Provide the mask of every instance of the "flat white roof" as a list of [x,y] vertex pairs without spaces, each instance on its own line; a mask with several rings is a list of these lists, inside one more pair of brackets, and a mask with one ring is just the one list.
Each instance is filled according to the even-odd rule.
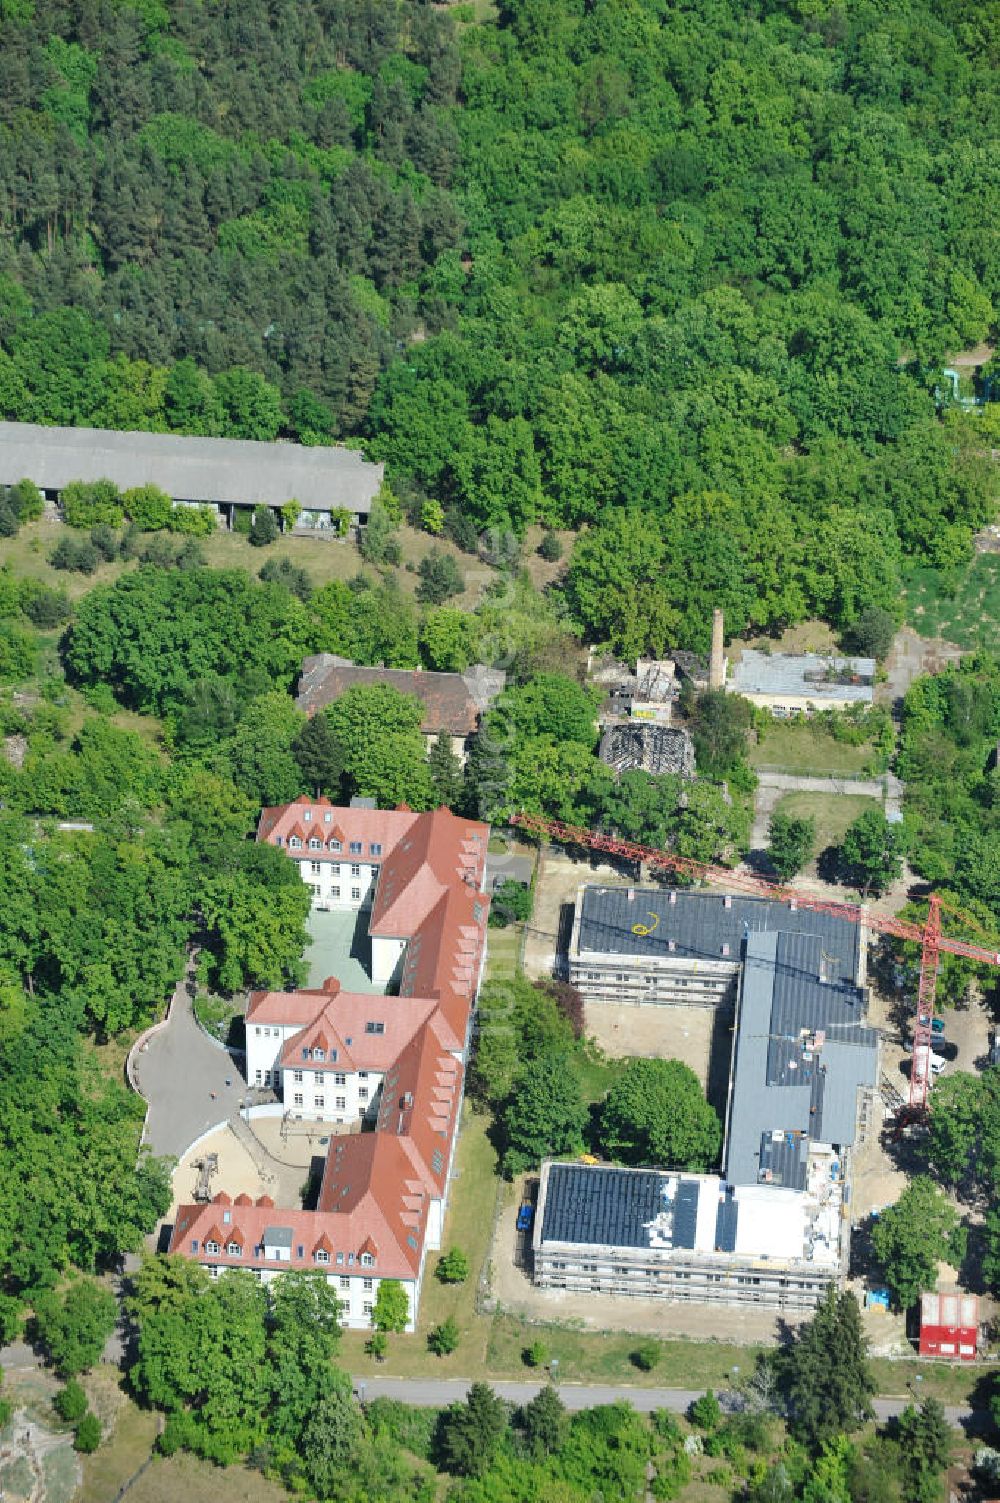
[[26,477],[44,490],[61,490],[72,481],[112,480],[122,490],[154,483],[174,499],[228,504],[280,506],[295,499],[307,510],[324,511],[342,507],[351,512],[367,514],[383,480],[384,465],[368,462],[360,452],[337,446],[303,446],[299,444],[83,428],[63,428],[0,421],[0,484],[13,484]]

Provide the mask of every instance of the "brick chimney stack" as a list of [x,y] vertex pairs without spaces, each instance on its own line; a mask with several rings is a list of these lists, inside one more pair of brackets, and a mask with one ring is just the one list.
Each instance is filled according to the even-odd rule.
[[709,688],[714,689],[724,688],[725,678],[724,635],[724,621],[722,609],[717,608],[713,611],[711,651],[709,673]]

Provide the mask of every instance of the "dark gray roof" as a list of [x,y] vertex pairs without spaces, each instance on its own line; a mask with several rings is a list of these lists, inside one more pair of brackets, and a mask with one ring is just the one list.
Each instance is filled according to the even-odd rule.
[[649,1245],[648,1226],[661,1210],[661,1190],[666,1177],[654,1171],[626,1171],[618,1168],[553,1163],[549,1168],[548,1188],[543,1211],[542,1240],[581,1244],[600,1244],[624,1247],[645,1247]]
[[844,966],[845,935],[840,958],[829,923],[857,933],[856,927],[842,920],[799,912],[791,918],[827,920],[820,932],[750,932],[746,937],[726,1163],[727,1178],[736,1185],[757,1183],[769,1170],[771,1182],[801,1189],[804,1184],[808,1139],[848,1146],[854,1141],[858,1088],[876,1084],[879,1037],[865,1025],[864,995],[853,982],[853,972]]
[[731,670],[727,686],[730,691],[745,694],[805,696],[820,702],[825,698],[847,699],[871,702],[876,671],[876,661],[870,658],[827,656],[811,654],[767,654],[751,649],[744,649],[741,659]]
[[269,1226],[264,1229],[263,1242],[265,1246],[286,1247],[291,1248],[293,1237],[292,1228],[279,1226]]
[[[583,893],[579,943],[580,950],[662,958],[675,954],[680,957],[722,960],[724,945],[729,945],[729,958],[737,961],[747,932],[764,931],[813,936],[821,941],[826,965],[836,976],[853,978],[857,974],[860,939],[858,926],[830,915],[790,909],[789,905],[760,898],[703,891],[587,886]],[[791,951],[785,961],[790,966],[800,963]],[[644,936],[634,933],[636,924],[651,931]]]
[[678,1187],[674,1202],[672,1234],[673,1245],[678,1248],[691,1249],[695,1248],[700,1184],[696,1181],[682,1181]]
[[730,1191],[719,1202],[716,1220],[715,1243],[717,1250],[725,1252],[735,1252],[739,1208]]
[[268,442],[88,428],[62,428],[0,421],[0,483],[13,483],[26,476],[44,490],[62,490],[69,481],[111,479],[123,490],[154,483],[173,498],[194,501],[281,506],[294,498],[307,510],[326,511],[342,506],[351,512],[367,514],[383,480],[384,465],[369,462],[360,452],[337,446],[304,446],[287,442]]

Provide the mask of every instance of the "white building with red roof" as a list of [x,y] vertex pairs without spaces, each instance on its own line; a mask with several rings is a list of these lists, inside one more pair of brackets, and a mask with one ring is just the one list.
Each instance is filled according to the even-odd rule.
[[[358,1132],[332,1138],[316,1210],[276,1209],[268,1197],[219,1194],[208,1204],[179,1207],[169,1250],[197,1259],[216,1277],[227,1268],[249,1268],[265,1284],[289,1267],[324,1269],[340,1295],[345,1326],[368,1327],[380,1279],[398,1279],[408,1291],[411,1330],[415,1324],[426,1253],[440,1246],[462,1099],[471,1018],[485,962],[489,899],[483,892],[489,827],[442,809],[428,813],[335,808],[326,800],[301,798],[293,804],[263,811],[257,837],[284,849],[313,889],[313,906],[369,907],[373,980],[398,982],[398,995],[344,992],[334,977],[315,990],[252,993],[246,1016],[248,1082],[280,1092],[288,1117],[357,1124]],[[345,863],[361,875],[340,877]]]

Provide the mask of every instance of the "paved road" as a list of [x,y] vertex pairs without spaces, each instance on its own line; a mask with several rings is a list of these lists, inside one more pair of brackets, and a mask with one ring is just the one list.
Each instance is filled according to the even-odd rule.
[[[559,1394],[568,1409],[574,1410],[626,1400],[642,1413],[662,1408],[681,1413],[705,1391],[670,1388],[648,1388],[633,1386],[584,1385],[559,1383]],[[394,1398],[417,1406],[440,1407],[463,1399],[468,1391],[469,1380],[398,1379],[374,1376],[369,1373],[352,1378],[356,1393],[360,1394],[363,1385],[365,1401],[378,1397]],[[991,1423],[989,1413],[962,1406],[946,1406],[945,1412],[949,1423],[955,1427],[988,1429]],[[499,1396],[513,1403],[523,1404],[531,1400],[543,1385],[537,1382],[495,1382],[491,1385]],[[907,1398],[876,1398],[874,1405],[877,1418],[883,1422],[900,1414],[911,1400]]]
[[149,1108],[146,1140],[155,1154],[180,1157],[194,1139],[213,1125],[229,1118],[237,1111],[246,1088],[240,1066],[228,1052],[211,1041],[196,1023],[184,981],[180,982],[168,1024],[137,1054],[135,1064],[138,1083]]

